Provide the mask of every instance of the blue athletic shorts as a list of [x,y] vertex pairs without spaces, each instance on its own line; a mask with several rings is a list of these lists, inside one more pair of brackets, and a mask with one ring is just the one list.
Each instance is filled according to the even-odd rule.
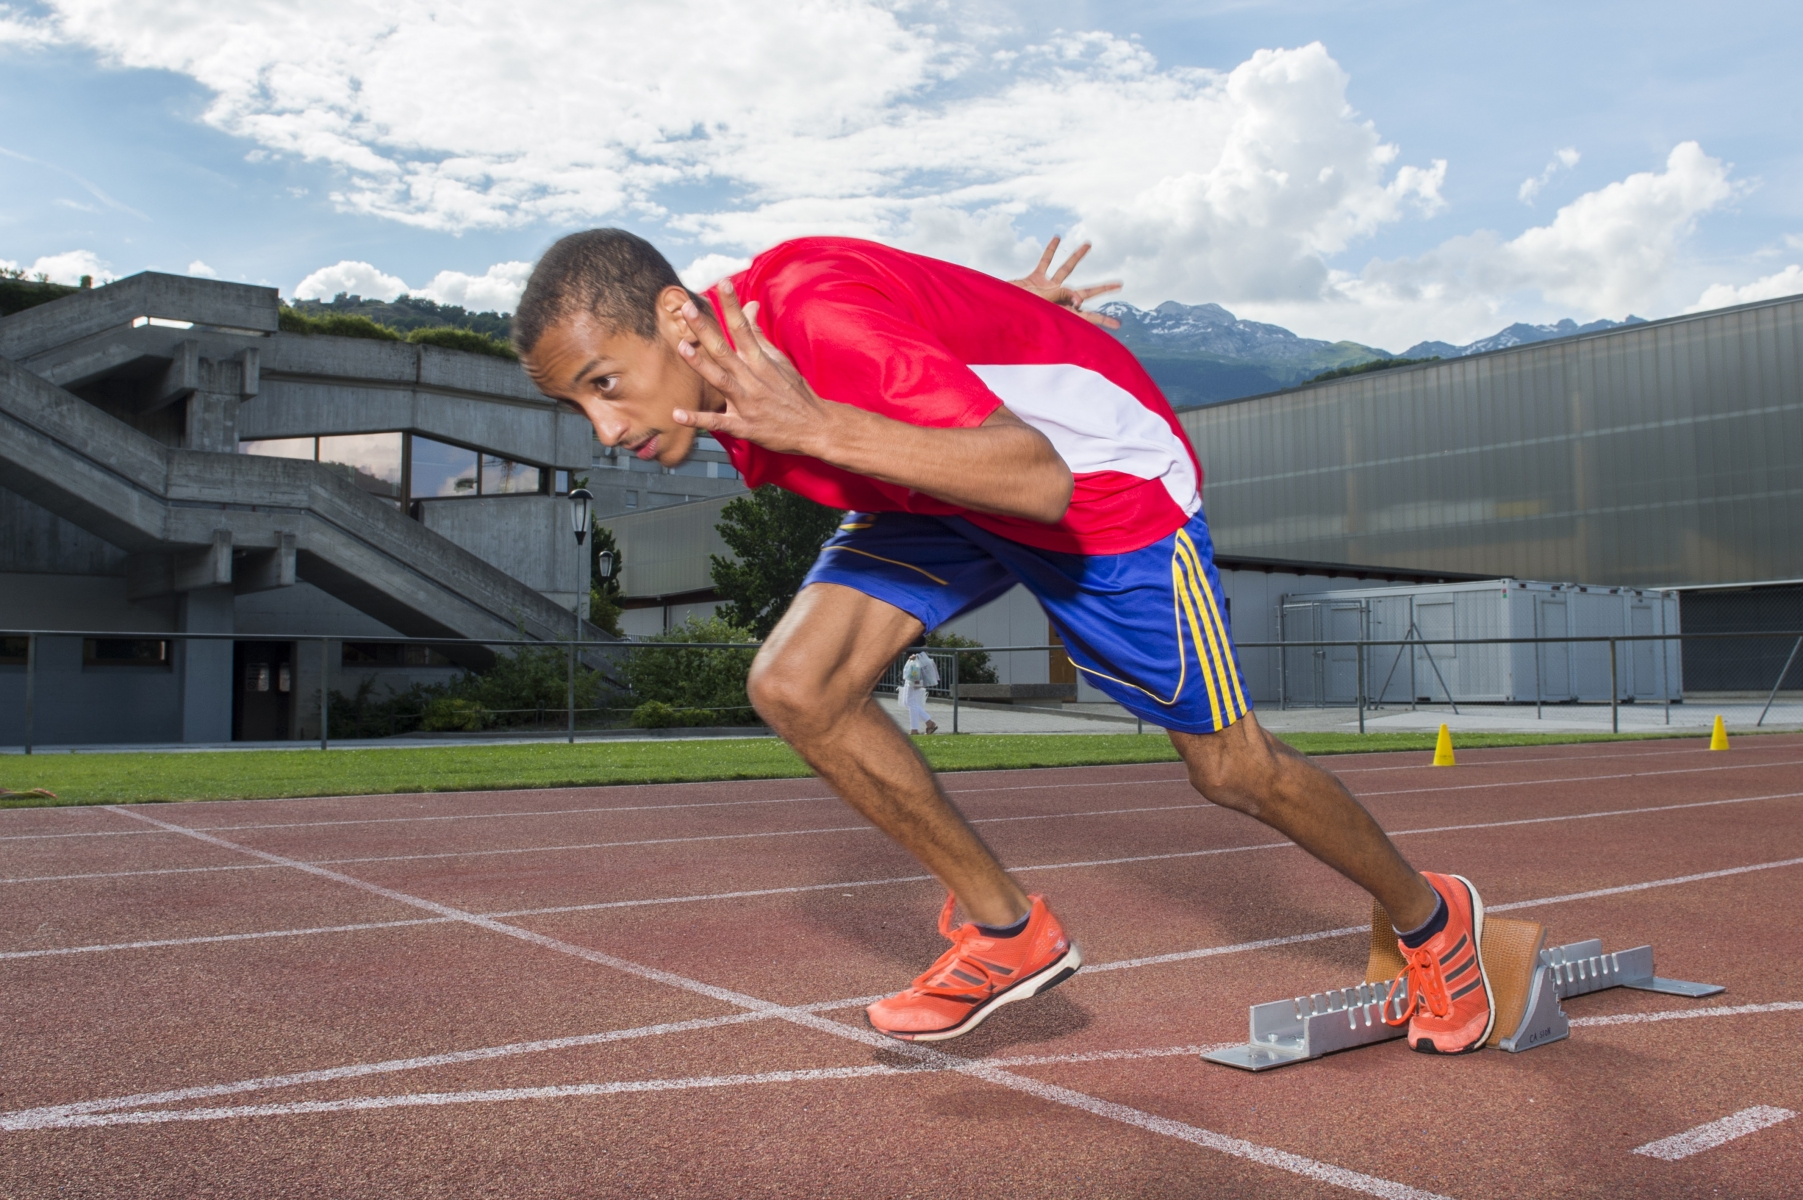
[[1023,584],[1036,596],[1061,635],[1069,657],[1090,682],[1133,713],[1161,727],[1196,734],[1218,732],[1251,710],[1236,658],[1206,522],[1200,510],[1183,528],[1142,550],[1118,555],[1089,556],[1040,550],[1002,538],[960,518],[894,513],[848,514],[802,584],[832,583],[851,588],[908,612],[930,630]]

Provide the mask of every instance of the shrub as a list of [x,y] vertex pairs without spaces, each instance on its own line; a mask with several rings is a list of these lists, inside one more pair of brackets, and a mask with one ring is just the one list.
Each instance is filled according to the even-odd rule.
[[712,710],[709,723],[748,724],[758,721],[746,694],[746,679],[757,648],[753,646],[685,650],[661,648],[659,644],[744,642],[750,640],[748,632],[716,616],[700,622],[691,616],[684,624],[633,648],[625,661],[625,677],[642,710],[646,702],[655,701],[677,710]]
[[478,731],[483,727],[485,714],[481,705],[472,700],[443,696],[431,701],[426,707],[420,723],[420,729],[427,731],[448,731],[471,732]]
[[472,330],[449,326],[413,329],[404,338],[411,344],[424,344],[518,361],[518,353],[509,342]]
[[724,721],[721,714],[709,709],[678,709],[661,701],[651,700],[639,705],[632,713],[630,724],[635,727],[647,729],[712,726],[730,722]]
[[402,340],[400,334],[363,316],[351,314],[329,314],[318,318],[306,315],[284,305],[279,311],[279,327],[280,331],[310,336],[326,335],[398,342]]
[[[992,684],[998,682],[998,676],[988,654],[983,652],[967,652],[956,656],[958,665],[957,671],[959,684]],[[928,648],[966,648],[981,647],[981,643],[969,638],[954,634],[935,632],[927,635],[923,641]],[[948,678],[942,680],[942,686],[949,687],[952,680]]]

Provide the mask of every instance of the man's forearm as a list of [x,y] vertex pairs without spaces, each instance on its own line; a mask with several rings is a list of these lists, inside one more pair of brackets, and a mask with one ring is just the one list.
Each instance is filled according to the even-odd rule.
[[828,401],[828,417],[807,451],[811,456],[857,474],[904,486],[941,500],[979,511],[1049,523],[1060,520],[1069,504],[1074,482],[1067,466],[1042,434],[1001,408],[976,428],[938,428],[915,426],[847,405]]

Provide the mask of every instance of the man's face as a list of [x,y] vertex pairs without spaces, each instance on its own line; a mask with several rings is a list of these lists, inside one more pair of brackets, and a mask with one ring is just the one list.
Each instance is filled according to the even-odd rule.
[[[582,412],[592,423],[602,444],[623,447],[641,459],[675,467],[692,451],[698,431],[673,421],[674,409],[705,410],[715,406],[704,381],[676,350],[680,326],[668,319],[660,296],[658,336],[649,340],[627,329],[608,329],[591,314],[578,314],[548,329],[522,363],[540,391]],[[677,310],[687,297],[678,289],[666,289],[675,295]]]

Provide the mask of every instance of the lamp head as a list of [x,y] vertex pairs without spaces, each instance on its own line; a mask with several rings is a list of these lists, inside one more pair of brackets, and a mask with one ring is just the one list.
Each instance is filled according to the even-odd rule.
[[572,503],[571,515],[573,532],[578,545],[584,544],[588,530],[590,506],[593,499],[592,494],[585,488],[578,488],[568,493]]

